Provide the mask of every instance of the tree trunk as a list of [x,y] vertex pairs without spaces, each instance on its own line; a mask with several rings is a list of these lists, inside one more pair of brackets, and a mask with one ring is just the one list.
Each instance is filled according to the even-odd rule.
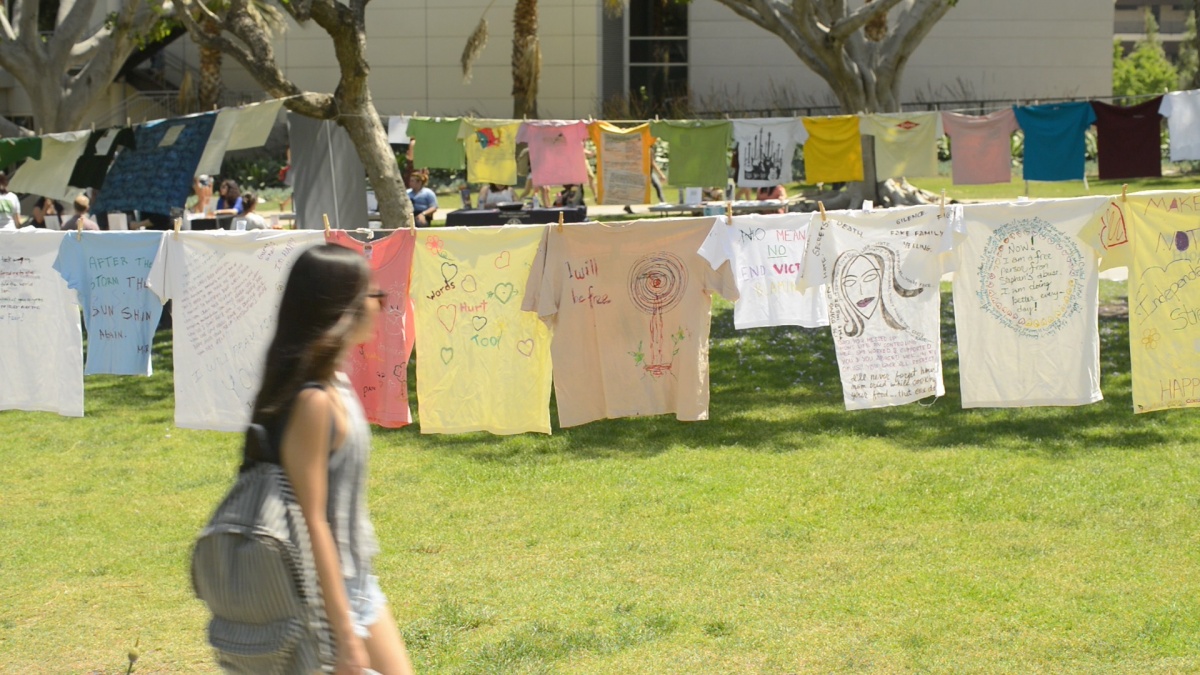
[[541,59],[540,47],[538,39],[538,17],[537,0],[518,0],[514,9],[514,28],[512,64],[514,119],[537,118],[537,98],[540,75]]
[[[219,49],[201,46],[199,50],[199,69],[198,106],[200,111],[209,111],[218,107],[222,86],[222,53]],[[202,25],[204,31],[210,35],[220,35],[222,28],[219,23],[207,18]]]
[[388,228],[408,227],[413,224],[412,206],[405,190],[398,163],[387,139],[387,133],[369,97],[356,108],[342,107],[346,113],[337,120],[347,131],[367,172],[369,182],[376,194],[383,227]]

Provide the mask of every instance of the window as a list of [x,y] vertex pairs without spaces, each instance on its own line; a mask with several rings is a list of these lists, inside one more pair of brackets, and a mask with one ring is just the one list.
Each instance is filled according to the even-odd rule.
[[628,7],[629,26],[628,51],[628,90],[631,98],[639,99],[651,110],[659,109],[666,110],[673,99],[684,98],[688,96],[688,4],[679,0],[630,0]]

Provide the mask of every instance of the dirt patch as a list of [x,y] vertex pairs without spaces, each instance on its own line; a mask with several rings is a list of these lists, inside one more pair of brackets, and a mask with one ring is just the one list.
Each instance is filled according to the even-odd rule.
[[1100,304],[1098,312],[1099,317],[1104,318],[1118,318],[1123,319],[1128,318],[1128,304],[1126,300],[1122,300],[1113,302]]

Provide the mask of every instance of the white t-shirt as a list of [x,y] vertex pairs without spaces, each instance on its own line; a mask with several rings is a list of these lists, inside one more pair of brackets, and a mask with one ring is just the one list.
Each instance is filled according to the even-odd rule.
[[814,327],[829,325],[824,286],[808,287],[796,280],[803,262],[812,214],[734,216],[732,226],[722,218],[714,225],[698,252],[716,269],[728,261],[738,286],[739,297],[734,308],[734,324],[737,329],[787,325]]
[[808,140],[808,133],[802,122],[795,118],[757,118],[733,120],[733,137],[738,149],[738,167],[737,185],[741,187],[769,187],[792,182],[792,164],[796,146]]
[[1200,160],[1200,90],[1172,92],[1165,94],[1159,108],[1159,113],[1168,119],[1168,127],[1170,139],[1170,161]]
[[173,233],[162,238],[162,245],[148,277],[150,288],[164,300],[173,300],[175,423],[182,428],[241,431],[248,422],[260,381],[267,346],[274,333],[282,291],[294,258],[305,249],[324,241],[323,231],[285,231],[263,230],[239,232],[219,231]]
[[16,230],[20,225],[20,203],[18,197],[13,192],[7,192],[0,196],[0,230]]
[[0,232],[0,346],[0,410],[9,409],[51,412],[66,416],[82,417],[84,412],[83,359],[80,313],[76,294],[53,267],[63,238],[74,234],[34,229],[27,232]]
[[886,113],[862,115],[860,119],[860,133],[874,136],[874,148],[877,179],[882,180],[889,178],[938,176],[937,142],[943,135],[941,114],[937,112],[917,113]]
[[965,240],[956,248],[953,290],[961,376],[962,407],[1077,406],[1101,400],[1099,357],[1097,252],[1076,236],[1108,198],[1101,196],[1073,199],[1029,201],[1025,203],[981,204],[964,206]]
[[872,212],[830,212],[826,220],[815,218],[803,271],[805,281],[812,285],[826,284],[830,325],[838,360],[845,403],[848,410],[898,405],[944,394],[941,362],[939,317],[940,299],[939,284],[945,262],[960,227],[961,208],[947,206],[944,219],[936,206]]

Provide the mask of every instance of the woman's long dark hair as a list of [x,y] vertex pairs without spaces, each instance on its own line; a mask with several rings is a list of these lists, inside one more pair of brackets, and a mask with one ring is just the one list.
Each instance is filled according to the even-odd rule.
[[[360,255],[344,247],[324,244],[306,250],[296,260],[289,274],[281,302],[275,334],[268,349],[262,383],[254,404],[252,422],[277,433],[276,440],[282,436],[280,425],[300,388],[307,382],[324,382],[331,379],[350,338],[361,319],[370,280],[369,267]],[[261,449],[258,442],[247,442],[245,464],[257,461],[278,461],[278,449]]]

